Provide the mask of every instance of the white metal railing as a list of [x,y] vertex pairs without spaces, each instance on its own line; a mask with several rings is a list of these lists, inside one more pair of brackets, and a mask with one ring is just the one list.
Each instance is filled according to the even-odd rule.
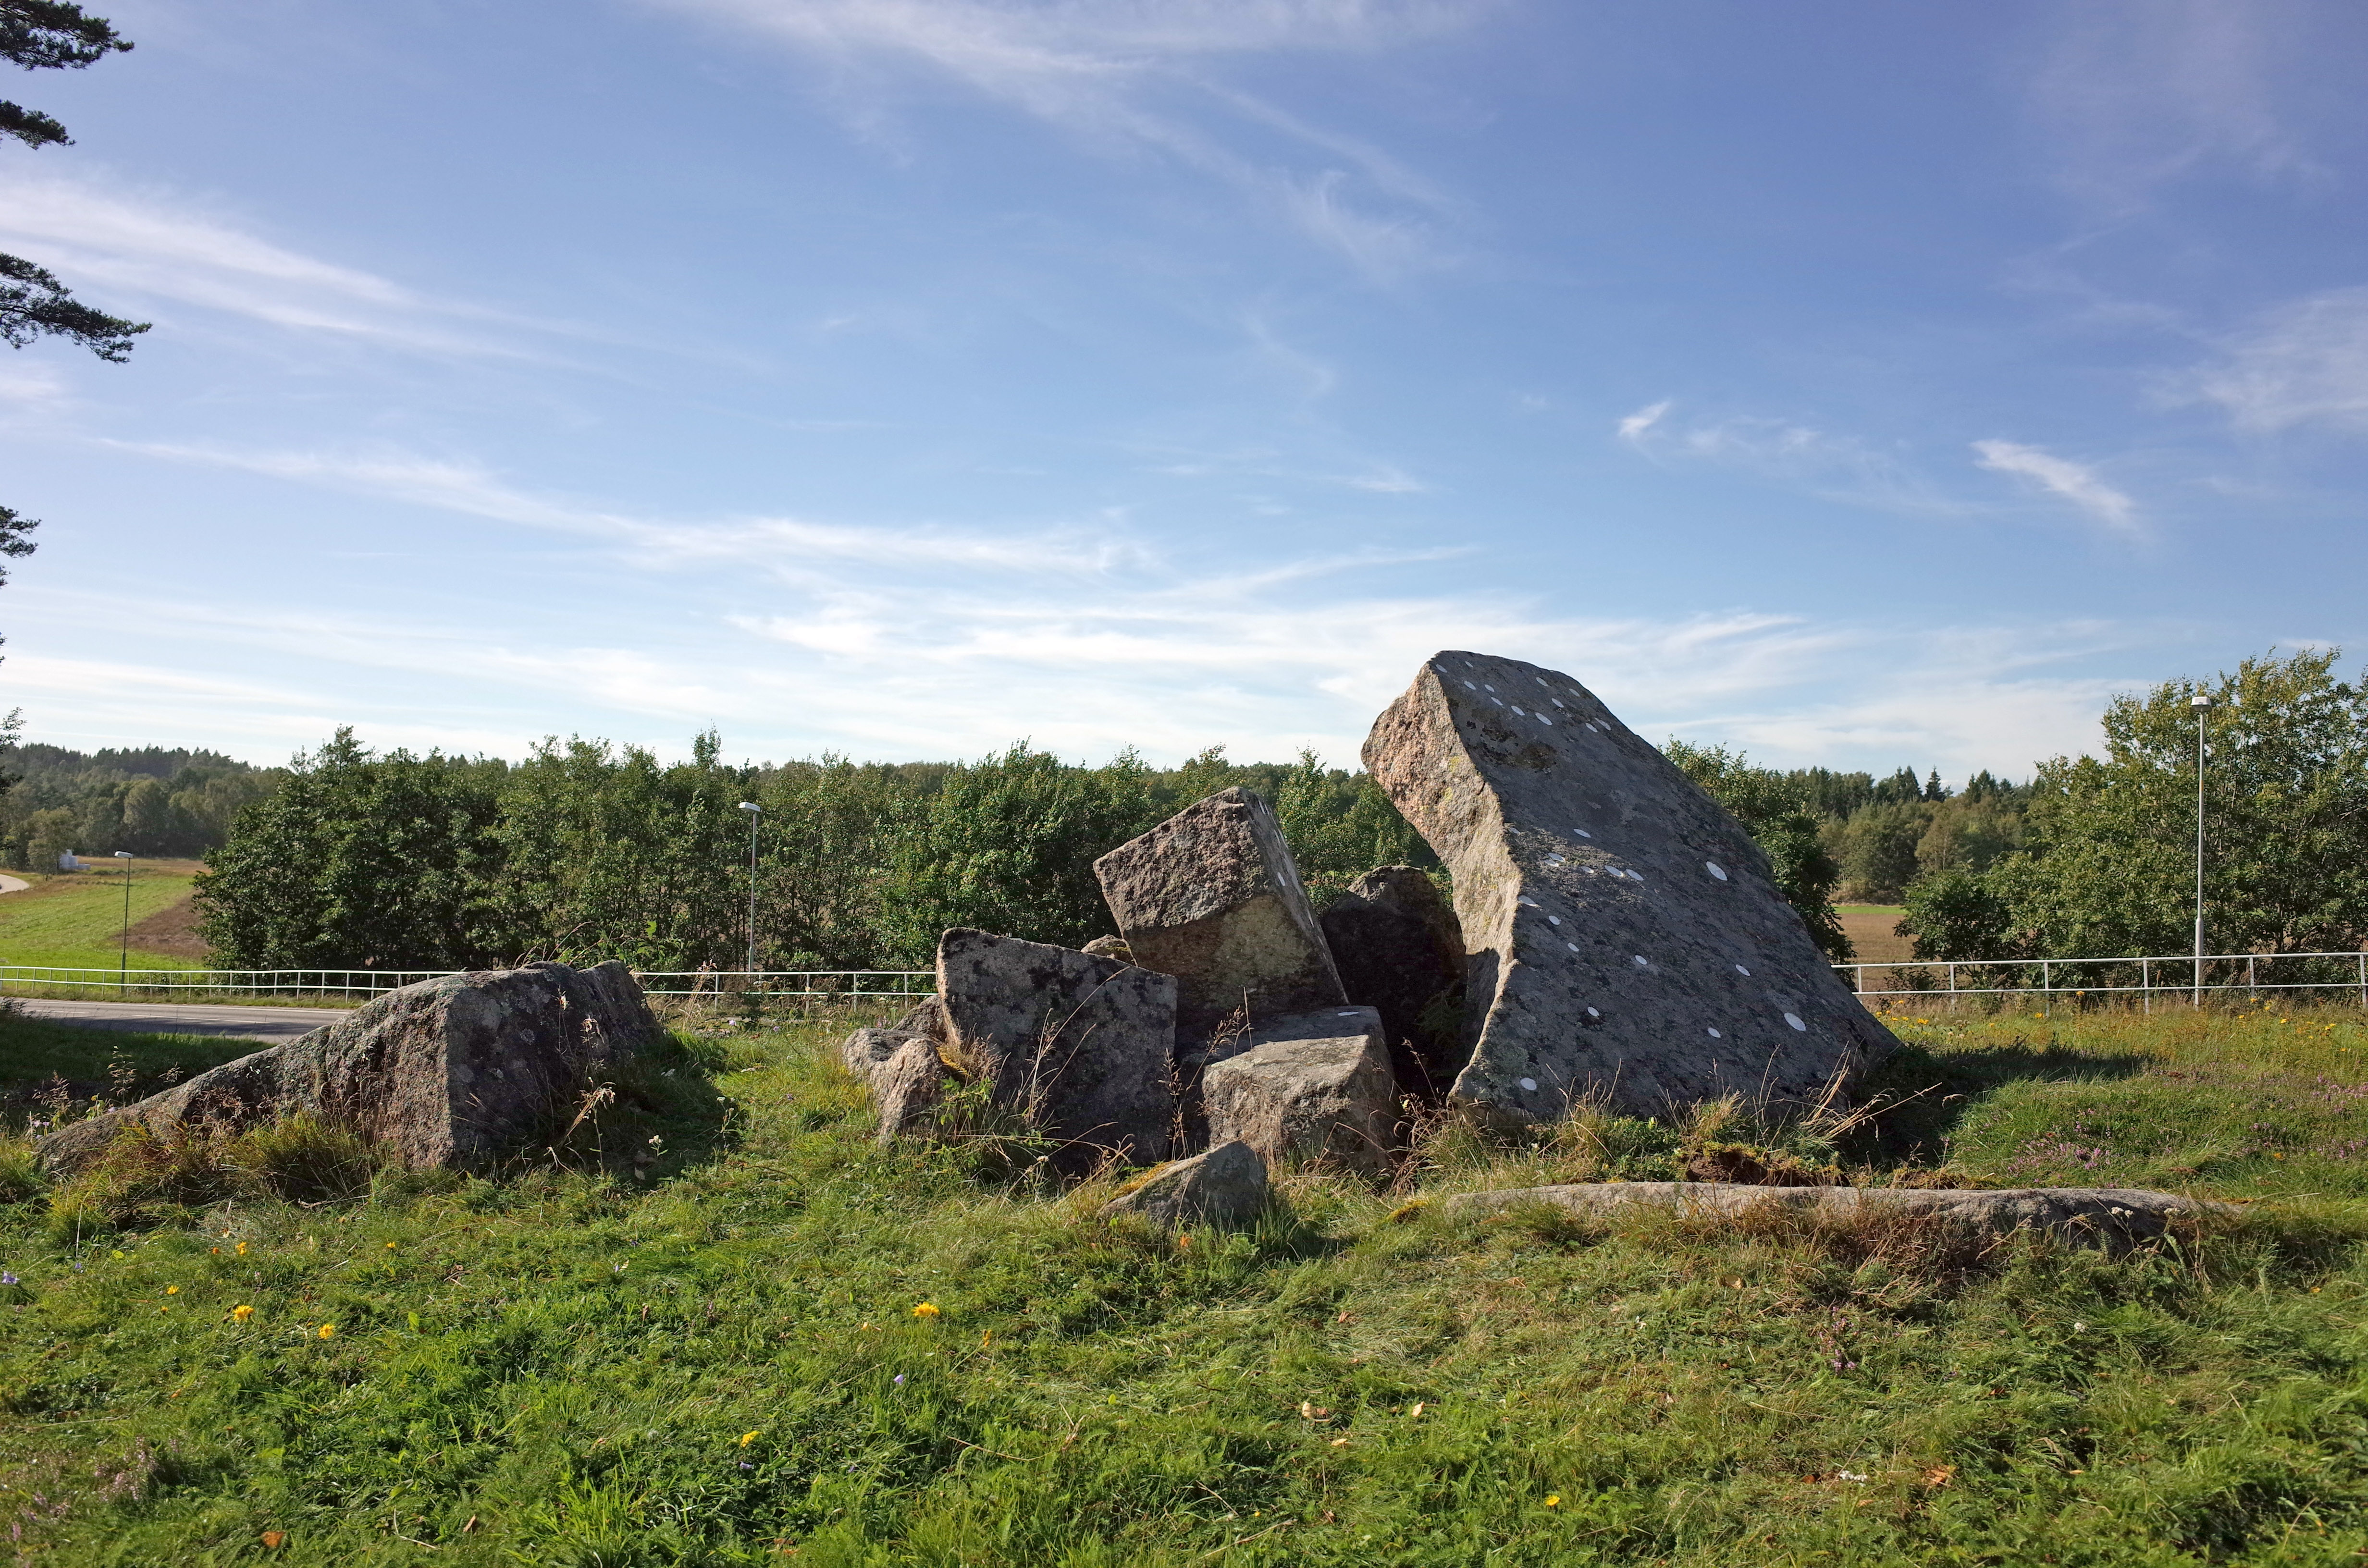
[[[418,982],[462,971],[348,970],[130,970],[0,964],[0,994],[27,994],[38,990],[97,991],[130,997],[220,1001],[243,996],[370,997]],[[637,971],[646,994],[663,996],[783,999],[814,998],[892,1000],[934,994],[933,971]]]
[[[2368,951],[2328,952],[2158,956],[1973,960],[1907,960],[1835,965],[1860,996],[1867,998],[2062,994],[2138,996],[2148,1007],[2157,995],[2180,995],[2194,1000],[2233,993],[2337,992],[2353,994],[2368,1008]],[[1869,988],[1869,971],[1884,982],[1908,981]]]

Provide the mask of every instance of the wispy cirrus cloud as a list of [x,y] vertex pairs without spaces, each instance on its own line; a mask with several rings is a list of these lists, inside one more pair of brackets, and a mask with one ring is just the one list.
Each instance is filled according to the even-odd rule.
[[[1079,528],[877,528],[768,518],[664,519],[525,490],[471,464],[389,452],[366,459],[126,448],[163,460],[207,462],[529,529],[555,540],[548,559],[634,567],[636,614],[615,634],[522,597],[503,618],[455,619],[293,603],[219,607],[181,596],[109,607],[126,651],[109,660],[10,663],[11,681],[43,738],[74,739],[73,726],[242,745],[263,759],[352,721],[376,744],[474,745],[511,753],[554,729],[677,746],[701,723],[722,724],[735,756],[973,756],[1023,734],[1068,756],[1101,756],[1125,744],[1169,759],[1223,742],[1237,756],[1284,756],[1304,744],[1343,764],[1420,661],[1442,647],[1486,648],[1571,672],[1645,733],[1741,741],[1771,762],[2013,769],[2049,751],[2089,744],[2106,683],[2071,668],[2115,646],[2116,628],[1897,626],[1726,608],[1672,614],[1585,614],[1555,594],[1458,571],[1455,550],[1282,554],[1212,566],[1167,556],[1106,521]],[[87,624],[99,597],[46,585],[16,601],[26,633]],[[208,648],[212,668],[275,671],[260,680],[192,673],[149,680],[192,647]]]
[[99,298],[118,312],[179,303],[294,331],[438,356],[541,357],[532,338],[574,329],[425,294],[374,273],[313,256],[258,236],[242,222],[175,192],[0,165],[0,248],[26,255],[70,277],[85,298]]
[[2239,429],[2261,435],[2309,425],[2368,434],[2368,285],[2324,290],[2273,307],[2226,337],[2215,359],[2179,379],[2169,389],[2173,399],[2217,403]]
[[2107,483],[2092,466],[2060,457],[2035,447],[1999,439],[1985,439],[1972,443],[1978,468],[2010,475],[2066,502],[2118,534],[2135,538],[2142,533],[2135,503],[2129,495]]
[[1963,510],[1910,466],[1849,436],[1836,435],[1801,423],[1754,415],[1734,415],[1708,421],[1687,421],[1674,416],[1676,400],[1665,399],[1638,409],[1616,422],[1616,437],[1639,453],[1662,464],[1702,463],[1745,472],[1829,500],[1888,510],[1927,513]]
[[1281,55],[1364,56],[1405,48],[1475,24],[1493,6],[1428,0],[1069,0],[1040,5],[1002,0],[649,0],[782,42],[840,68],[839,92],[875,100],[879,67],[915,66],[1073,134],[1098,152],[1160,158],[1219,181],[1376,280],[1391,280],[1449,264],[1455,249],[1445,230],[1460,205],[1432,182],[1372,143],[1316,126],[1219,78],[1224,62]]
[[2254,180],[2317,179],[2323,174],[2291,111],[2298,97],[2294,82],[2320,55],[2339,63],[2349,56],[2342,48],[2313,49],[2330,15],[2288,0],[2104,0],[2055,13],[2053,33],[2028,83],[2031,101],[2062,185],[2109,218],[2123,217],[2146,206],[2162,187],[2188,176],[2216,173]]

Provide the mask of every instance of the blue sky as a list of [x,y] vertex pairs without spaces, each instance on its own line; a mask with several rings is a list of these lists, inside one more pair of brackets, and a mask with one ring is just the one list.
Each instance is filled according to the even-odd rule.
[[0,693],[42,741],[206,745],[272,762],[349,722],[372,744],[518,754],[541,734],[605,735],[679,755],[710,724],[732,756],[972,756],[1024,735],[1071,756],[1322,754],[1349,763],[1371,719],[1436,648],[1479,648],[1568,670],[1645,733],[1734,743],[1770,763],[2025,772],[2035,757],[2089,746],[2110,693],[2310,642],[2362,647],[2362,512],[2368,456],[2368,12],[2338,0],[1938,6],[1749,0],[612,0],[473,6],[438,0],[102,3],[136,51],[0,88],[63,119],[77,146],[0,152],[0,248],[49,264],[92,302],[156,323],[125,367],[52,343],[0,356],[0,499],[46,521],[0,600]]

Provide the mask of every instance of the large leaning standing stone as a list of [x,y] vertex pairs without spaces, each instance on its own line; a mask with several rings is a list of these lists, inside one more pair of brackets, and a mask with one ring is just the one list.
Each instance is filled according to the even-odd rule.
[[1513,660],[1451,651],[1435,655],[1376,723],[1362,750],[1367,768],[1451,869],[1467,961],[1466,1035],[1473,1046],[1452,1098],[1511,1120],[1555,1119],[1579,1099],[1597,1096],[1624,1114],[1651,1114],[1736,1091],[1782,1113],[1840,1093],[1897,1043],[1840,982],[1770,881],[1766,859],[1739,824],[1570,676]]
[[1351,1007],[1302,1016],[1259,1030],[1256,1046],[1207,1068],[1201,1087],[1211,1144],[1245,1142],[1269,1165],[1315,1161],[1373,1176],[1386,1172],[1395,1141],[1396,1088],[1377,1014],[1370,1007]]
[[1452,1002],[1463,977],[1463,949],[1454,916],[1429,875],[1412,865],[1379,868],[1358,878],[1321,915],[1321,925],[1349,1000],[1378,1012],[1397,1082],[1432,1100],[1443,1096],[1463,1064],[1459,1029],[1426,1022],[1425,1013],[1442,1001]]
[[947,1026],[946,1044],[956,1062],[993,1082],[996,1101],[1021,1108],[1042,1131],[1071,1145],[1063,1164],[1088,1164],[1091,1153],[1110,1150],[1132,1164],[1166,1159],[1176,1111],[1173,1063],[1177,985],[1175,980],[1110,958],[960,927],[943,934],[937,954],[938,984]]
[[1271,808],[1254,791],[1236,787],[1213,794],[1094,862],[1104,896],[1137,965],[1177,978],[1178,1037],[1190,1052],[1203,1045],[1221,1022],[1247,1004],[1251,1023],[1346,1002],[1338,971]]
[[63,1129],[38,1146],[44,1165],[68,1172],[94,1159],[118,1133],[138,1122],[161,1136],[179,1128],[233,1131],[302,1112],[350,1128],[385,1147],[409,1166],[484,1166],[546,1133],[596,1071],[638,1049],[658,1031],[637,982],[623,965],[613,960],[584,971],[552,962],[442,977],[398,989],[302,1038],[217,1067],[160,1095]]

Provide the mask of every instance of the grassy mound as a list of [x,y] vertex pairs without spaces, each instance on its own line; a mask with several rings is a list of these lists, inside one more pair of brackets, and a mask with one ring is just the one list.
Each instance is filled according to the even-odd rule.
[[[1513,1144],[1441,1126],[1406,1191],[1292,1176],[1286,1204],[1249,1231],[1172,1235],[1094,1217],[1107,1188],[1036,1186],[996,1140],[882,1151],[822,1027],[680,1044],[553,1133],[548,1151],[492,1180],[393,1173],[313,1128],[279,1129],[277,1149],[149,1150],[63,1189],[0,1159],[0,1505],[28,1560],[51,1562],[1101,1564],[2322,1562],[2368,1552],[2367,1108],[2359,1014],[2229,1018],[2006,1016],[1901,1024],[1914,1048],[1885,1072],[1896,1109],[1800,1147],[1718,1110],[1679,1129],[1606,1118]],[[1666,1166],[1734,1147],[1872,1180],[1943,1167],[1971,1181],[2149,1182],[2256,1202],[2241,1222],[2115,1260],[2028,1241],[1969,1250],[1941,1234],[1775,1221],[1702,1226],[1661,1214],[1591,1227],[1554,1210],[1454,1221],[1423,1195]]]

